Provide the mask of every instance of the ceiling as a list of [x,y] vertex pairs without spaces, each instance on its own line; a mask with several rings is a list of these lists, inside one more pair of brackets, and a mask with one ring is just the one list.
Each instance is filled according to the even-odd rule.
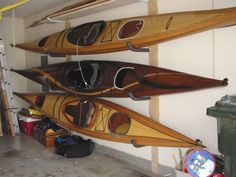
[[[32,0],[27,3],[23,5],[16,8],[15,11],[15,16],[20,18],[24,18],[38,13],[45,10],[62,4],[68,2],[72,0]],[[0,8],[9,5],[13,4],[17,2],[19,2],[19,0],[0,0]],[[4,12],[4,16],[11,16],[11,11],[7,11],[9,12]],[[80,1],[82,0],[77,0]]]
[[[61,9],[61,6],[65,7],[63,6],[66,6],[61,4],[67,3],[66,4],[66,5],[70,5],[85,0],[30,0],[30,1],[16,8],[15,9],[15,16],[20,18],[24,18],[37,14],[41,12],[57,6],[57,8],[60,7],[58,10]],[[103,10],[106,9],[117,7],[122,6],[120,5],[125,5],[136,2],[148,2],[148,0],[113,0],[109,7],[108,5],[107,5],[103,7]],[[21,0],[0,0],[0,8],[3,7],[19,2]],[[11,11],[4,12],[4,16],[8,16],[11,17],[12,15],[12,11],[10,10]],[[88,9],[85,13],[90,13],[88,12],[92,9]],[[99,8],[96,8],[96,10],[99,10]]]

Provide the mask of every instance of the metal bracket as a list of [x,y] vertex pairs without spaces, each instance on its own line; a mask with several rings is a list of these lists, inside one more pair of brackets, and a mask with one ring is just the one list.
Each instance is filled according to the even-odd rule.
[[16,46],[13,44],[9,44],[11,48],[14,48]]
[[135,140],[131,140],[131,144],[136,148],[140,148],[145,146],[143,145],[141,145],[137,144]]
[[47,19],[49,22],[54,23],[64,23],[66,21],[60,20],[55,20],[48,16]]
[[152,98],[150,97],[135,97],[132,91],[130,91],[129,90],[128,95],[131,99],[135,101],[140,101],[149,100]]
[[151,50],[148,48],[137,48],[132,45],[131,42],[127,42],[127,45],[128,49],[134,52],[148,52]]
[[54,54],[53,52],[49,51],[48,50],[47,55],[48,55],[52,57],[65,57],[67,55],[61,54]]

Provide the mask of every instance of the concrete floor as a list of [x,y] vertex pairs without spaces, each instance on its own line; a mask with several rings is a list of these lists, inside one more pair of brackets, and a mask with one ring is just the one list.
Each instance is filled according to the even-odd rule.
[[84,158],[68,159],[58,155],[54,154],[54,149],[48,149],[43,146],[31,137],[25,136],[18,136],[14,138],[12,137],[0,137],[0,177],[148,177],[152,176],[150,171],[139,167],[106,154],[104,154],[96,150],[91,155]]

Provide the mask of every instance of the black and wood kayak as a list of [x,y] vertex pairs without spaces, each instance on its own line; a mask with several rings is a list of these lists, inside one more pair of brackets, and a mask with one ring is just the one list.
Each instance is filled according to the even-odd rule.
[[82,96],[115,97],[131,97],[134,99],[148,96],[175,93],[194,90],[227,85],[227,79],[223,80],[218,80],[196,76],[184,73],[152,66],[122,62],[108,61],[85,60],[78,62],[77,61],[71,62],[66,62],[48,65],[47,67],[36,67],[31,69],[21,70],[11,70],[39,83],[48,86],[52,89],[59,89]]
[[42,53],[54,56],[84,54],[93,54],[113,52],[144,47],[152,45],[161,42],[180,37],[195,33],[200,32],[218,27],[233,25],[236,23],[236,8],[229,8],[225,9],[184,12],[147,16],[143,16],[130,18],[120,19],[109,21],[101,21],[91,22],[67,29],[32,42],[21,44],[17,44],[16,47],[35,52]]
[[95,98],[89,99],[81,99],[73,95],[62,93],[14,93],[18,96],[37,108],[54,121],[67,128],[85,135],[106,140],[133,144],[135,147],[146,146],[156,146],[179,147],[184,147],[203,146],[197,143],[200,141],[195,141],[151,119],[133,111],[121,106],[105,100]]

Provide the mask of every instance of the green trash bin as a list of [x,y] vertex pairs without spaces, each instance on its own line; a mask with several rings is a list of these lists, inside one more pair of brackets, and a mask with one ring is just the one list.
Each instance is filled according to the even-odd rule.
[[216,102],[215,106],[211,107],[207,109],[207,115],[217,118],[218,134],[218,148],[220,152],[224,155],[225,167],[225,177],[236,177],[236,95],[229,96],[227,95],[223,97],[222,96],[221,100]]

